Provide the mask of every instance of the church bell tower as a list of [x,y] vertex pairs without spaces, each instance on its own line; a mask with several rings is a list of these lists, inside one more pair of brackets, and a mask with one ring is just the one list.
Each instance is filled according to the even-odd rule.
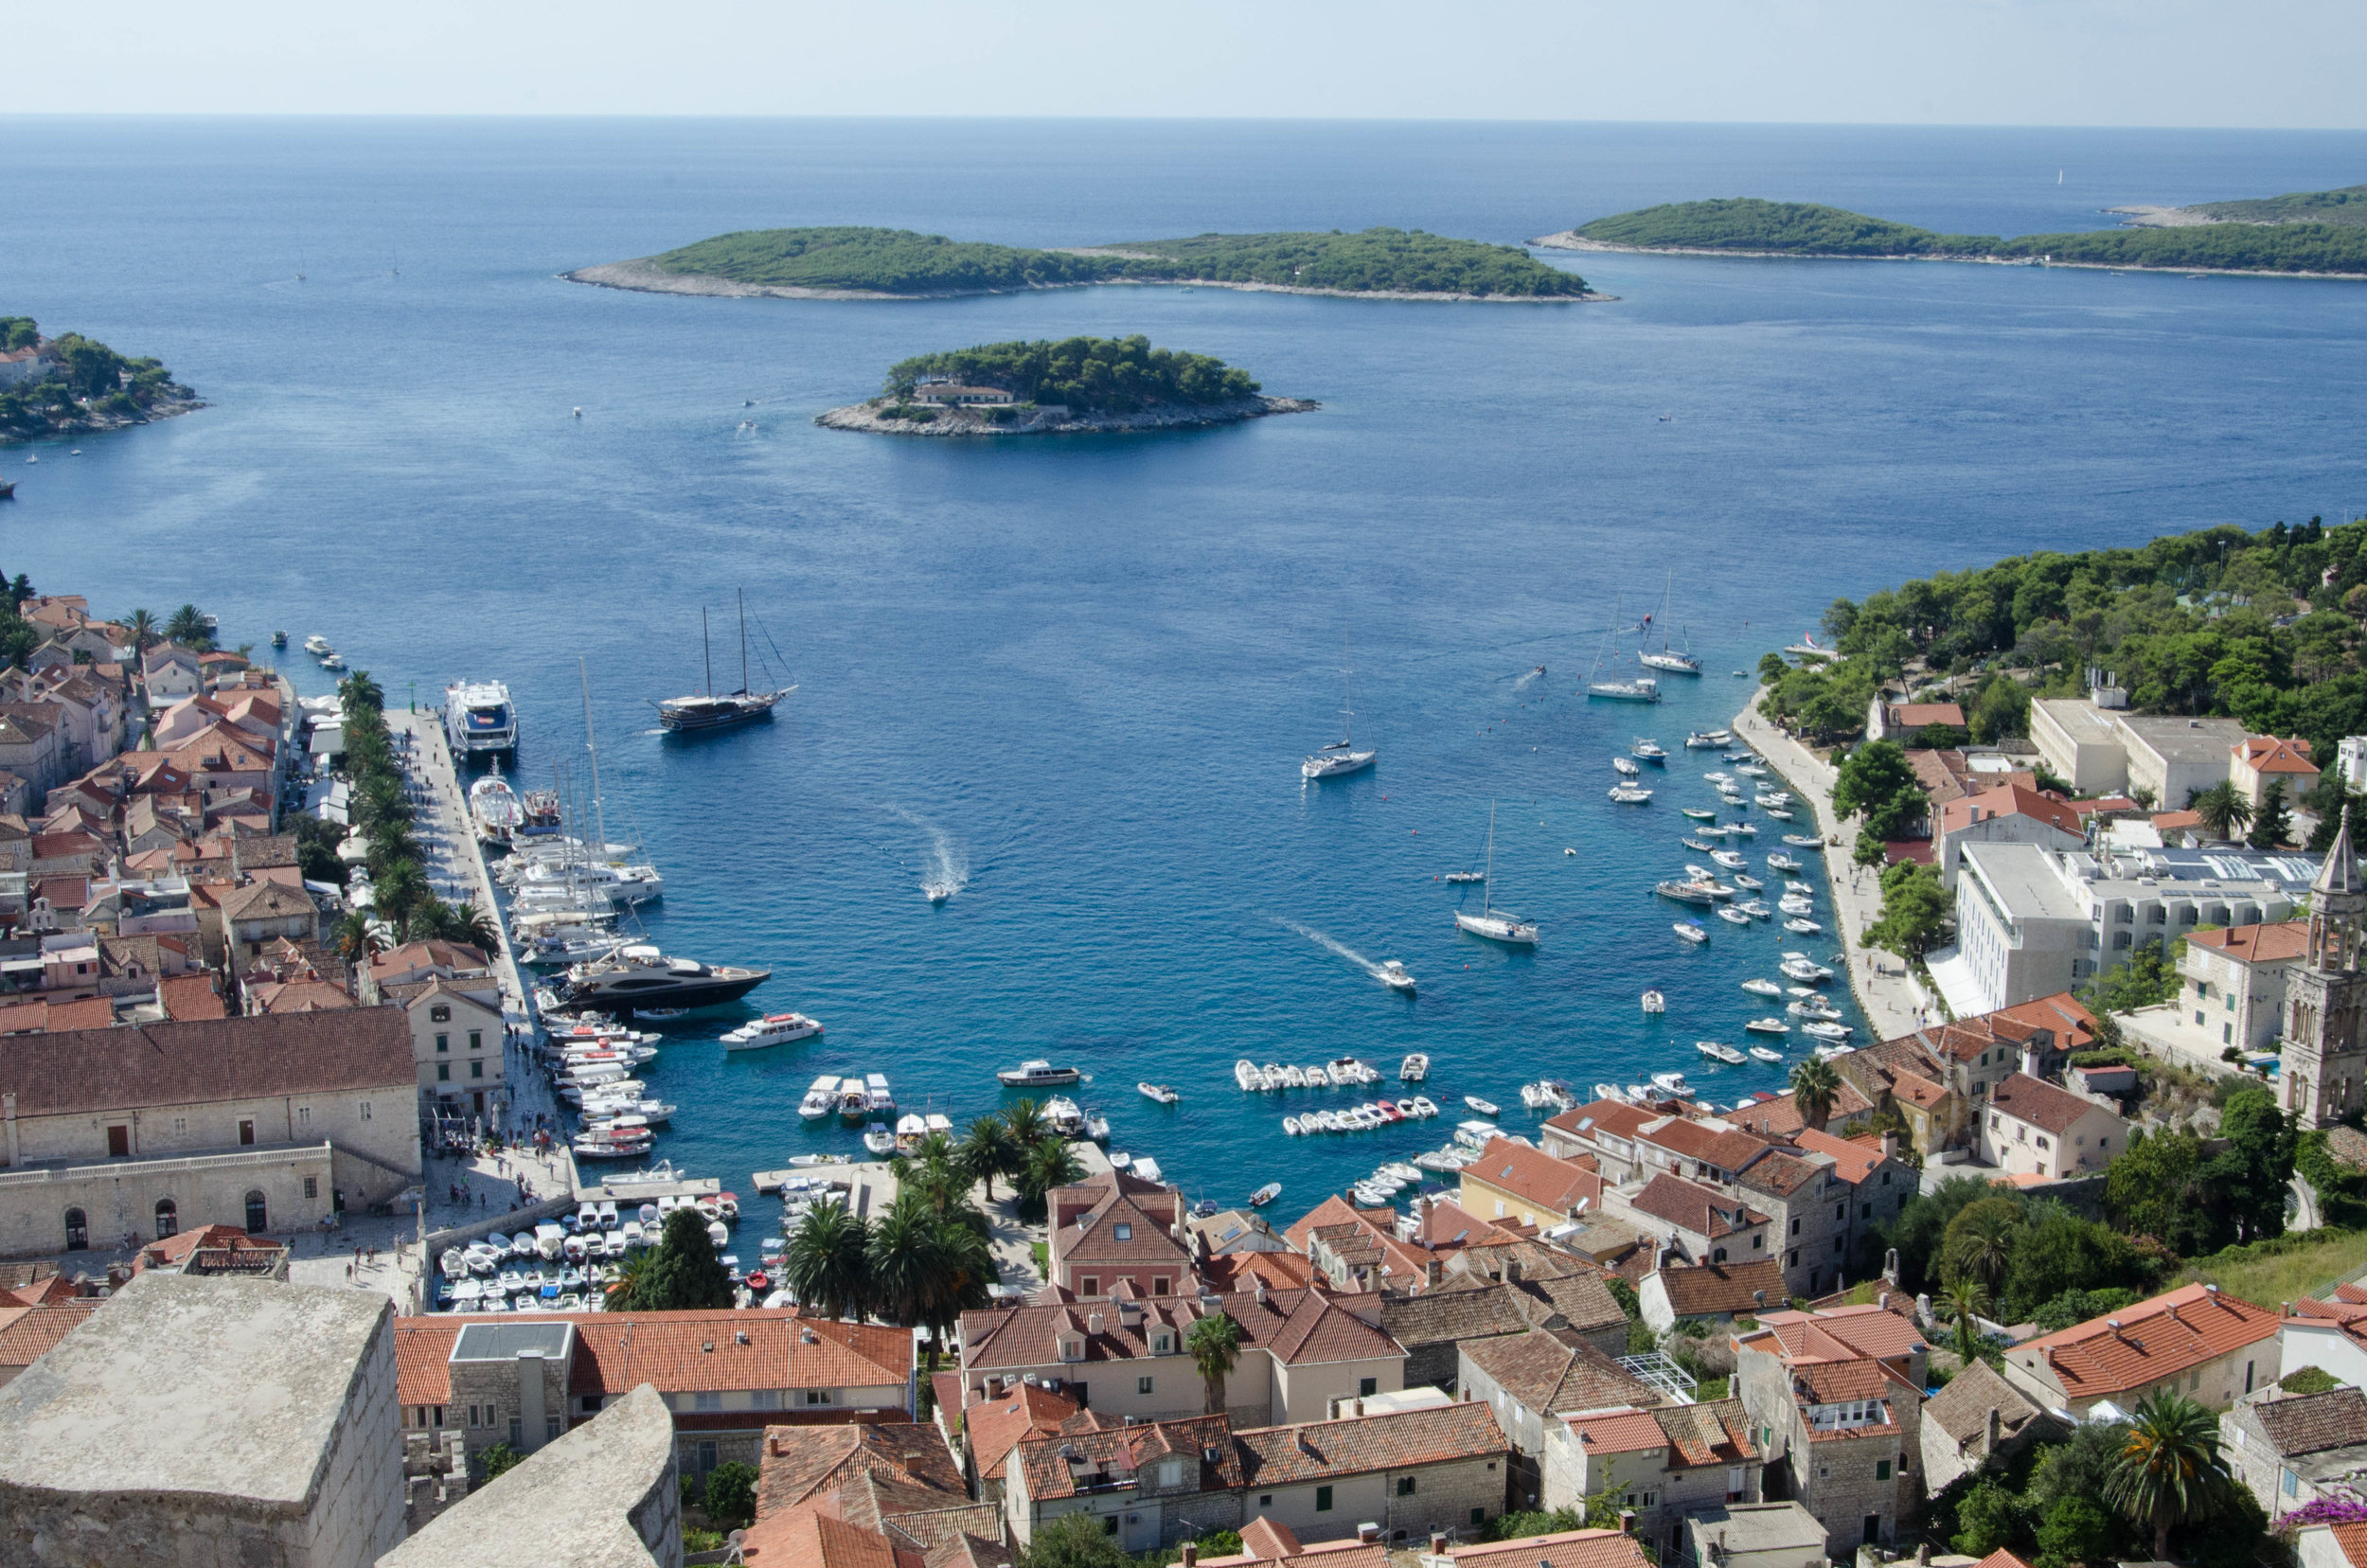
[[2305,953],[2289,981],[2282,1075],[2284,1108],[2297,1114],[2304,1128],[2330,1126],[2360,1109],[2367,1093],[2367,978],[2358,971],[2363,928],[2367,928],[2367,884],[2362,883],[2345,816],[2312,888]]

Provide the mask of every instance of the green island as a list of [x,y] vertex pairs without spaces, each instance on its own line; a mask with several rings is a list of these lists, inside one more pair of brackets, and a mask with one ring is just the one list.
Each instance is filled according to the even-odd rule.
[[[2367,205],[2340,221],[2295,218],[2247,223],[2160,218],[2167,226],[2128,227],[2012,237],[1940,233],[1825,205],[1743,198],[1668,204],[1599,219],[1535,242],[1553,248],[1714,252],[1811,258],[1919,258],[2192,271],[2234,271],[2305,274],[2367,274]],[[2275,198],[2279,203],[2331,199],[2345,192]],[[2202,209],[2143,209],[2188,214]]]
[[1011,341],[914,356],[890,367],[881,395],[862,403],[826,411],[815,421],[828,427],[894,434],[950,436],[1138,430],[1225,423],[1316,407],[1312,401],[1262,396],[1259,383],[1216,357],[1155,347],[1146,336],[1120,339],[1078,337],[1057,341]]
[[129,359],[98,341],[70,332],[54,339],[43,337],[34,319],[22,316],[0,316],[0,444],[113,429],[189,411],[201,405],[193,390],[173,381],[169,372],[154,358]]
[[718,236],[645,258],[584,268],[563,275],[576,281],[652,292],[819,297],[915,298],[986,294],[1103,283],[1172,283],[1377,297],[1526,301],[1595,299],[1581,276],[1539,261],[1522,249],[1401,229],[1201,236],[1065,249],[1035,249],[966,241],[898,229],[842,226],[744,231]]
[[2202,203],[2168,211],[2198,215],[2213,222],[2258,224],[2313,223],[2367,226],[2367,184],[2323,191],[2289,193],[2273,197]]

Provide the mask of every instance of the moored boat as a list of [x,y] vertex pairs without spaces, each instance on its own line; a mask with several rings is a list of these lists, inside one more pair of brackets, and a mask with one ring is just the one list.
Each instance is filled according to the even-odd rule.
[[766,1015],[725,1033],[721,1040],[729,1051],[758,1049],[819,1036],[825,1031],[822,1025],[801,1013],[792,1012]]
[[1146,1080],[1138,1082],[1138,1090],[1144,1096],[1163,1105],[1170,1105],[1180,1102],[1181,1095],[1169,1085],[1154,1084]]
[[1077,1083],[1082,1076],[1080,1070],[1073,1066],[1056,1066],[1043,1059],[1032,1059],[1022,1062],[1017,1068],[999,1070],[995,1076],[1004,1086],[1017,1088],[1052,1087]]

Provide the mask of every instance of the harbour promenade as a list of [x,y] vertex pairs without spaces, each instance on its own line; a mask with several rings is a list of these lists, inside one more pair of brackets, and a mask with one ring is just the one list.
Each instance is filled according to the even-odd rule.
[[1855,818],[1842,823],[1832,803],[1838,771],[1758,713],[1757,704],[1765,687],[1758,687],[1731,723],[1736,738],[1763,757],[1811,808],[1822,838],[1834,909],[1846,951],[1851,987],[1876,1040],[1907,1035],[1923,1023],[1934,1020],[1901,959],[1865,945],[1863,932],[1880,917],[1881,892],[1876,871],[1854,865]]

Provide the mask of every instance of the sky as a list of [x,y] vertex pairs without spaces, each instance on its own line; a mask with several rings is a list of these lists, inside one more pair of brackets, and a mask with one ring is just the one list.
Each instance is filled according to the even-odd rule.
[[0,112],[204,114],[1280,117],[2347,128],[2367,127],[2367,7],[2355,0],[1202,0],[1168,7],[1112,0],[409,0],[395,6],[323,6],[316,0],[111,0],[102,6],[16,3],[5,8],[13,70]]

